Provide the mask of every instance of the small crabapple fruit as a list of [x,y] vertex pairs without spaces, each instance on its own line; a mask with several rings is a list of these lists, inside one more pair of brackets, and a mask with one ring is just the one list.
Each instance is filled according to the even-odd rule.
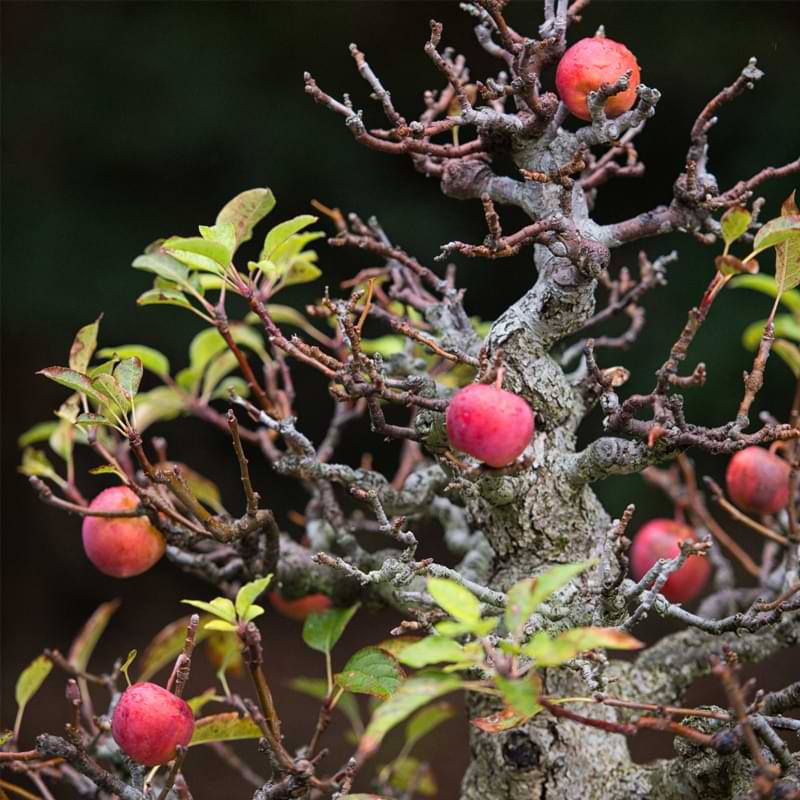
[[185,701],[156,684],[147,682],[132,684],[122,695],[117,704],[112,717],[112,735],[115,741],[126,754],[136,762],[149,766],[164,764],[175,758],[177,746],[188,746],[194,731],[194,719],[191,709]]
[[[89,560],[103,573],[115,577],[130,577],[143,573],[155,564],[165,553],[165,539],[145,516],[131,517],[105,517],[85,516],[82,527],[82,537],[84,549]],[[115,486],[104,490],[93,499],[88,508],[95,511],[128,511],[136,508],[139,503],[137,495],[127,487]]]
[[493,467],[502,467],[510,464],[523,452],[529,443],[534,430],[534,415],[529,405],[519,396],[492,385],[473,384],[458,391],[449,403],[446,416],[447,435],[450,443],[454,449],[464,452]]
[[288,600],[282,597],[279,592],[274,591],[269,594],[270,602],[275,609],[284,616],[294,620],[301,621],[311,614],[325,611],[332,607],[332,601],[327,595],[320,593],[313,593],[300,598]]
[[[630,563],[633,577],[639,581],[659,559],[672,559],[680,554],[679,542],[696,539],[693,530],[687,526],[670,519],[656,518],[644,525],[635,535],[630,552]],[[710,565],[705,557],[690,556],[679,569],[671,574],[662,588],[661,593],[672,602],[686,602],[700,594],[710,574]]]
[[745,511],[762,514],[775,514],[788,504],[790,467],[788,462],[760,447],[751,446],[736,453],[729,462],[726,473],[726,483],[729,495],[735,504]]
[[640,82],[640,70],[634,55],[622,44],[602,36],[596,36],[578,41],[565,52],[558,65],[555,78],[558,94],[571,113],[580,119],[589,121],[591,117],[587,103],[589,93],[598,90],[602,84],[612,84],[628,71],[632,71],[627,89],[608,98],[605,107],[606,117],[617,117],[632,107],[636,100],[636,89]]

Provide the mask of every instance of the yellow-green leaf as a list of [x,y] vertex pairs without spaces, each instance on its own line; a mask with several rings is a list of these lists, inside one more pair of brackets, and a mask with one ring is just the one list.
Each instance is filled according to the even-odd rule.
[[354,693],[368,694],[383,699],[387,698],[396,691],[405,678],[405,674],[395,657],[377,647],[371,646],[357,651],[346,663],[341,673],[335,676],[336,683],[345,690]]
[[391,697],[376,708],[359,745],[358,752],[361,757],[366,757],[377,749],[386,734],[397,725],[406,720],[410,715],[429,702],[461,688],[462,680],[453,674],[435,673],[424,673],[408,679]]
[[235,624],[237,620],[235,608],[232,602],[226,598],[218,597],[209,602],[204,601],[184,599],[181,602],[204,611],[228,622]]
[[595,564],[594,560],[571,564],[559,565],[536,577],[536,581],[531,602],[534,610],[554,593],[570,582],[573,578]]
[[442,636],[431,636],[424,638],[404,649],[397,657],[401,663],[414,668],[419,668],[433,664],[445,662],[450,663],[461,663],[465,657],[463,646],[452,639]]
[[521,678],[515,679],[508,679],[498,675],[495,679],[496,683],[508,705],[514,712],[526,718],[530,718],[543,709],[538,702],[541,691],[541,679],[532,672]]
[[477,597],[464,586],[451,579],[430,577],[427,581],[427,590],[441,608],[457,621],[470,624],[480,621],[480,602]]
[[589,627],[580,627],[571,629],[559,634],[558,639],[569,642],[577,646],[580,651],[589,650],[597,648],[622,649],[626,650],[643,648],[644,643],[627,633],[617,628]]
[[[165,626],[153,639],[145,650],[139,663],[139,681],[147,681],[161,669],[174,661],[181,652],[185,642],[187,627],[191,617],[185,616]],[[197,645],[210,634],[205,629],[205,624],[213,618],[207,616],[202,616],[194,639]]]
[[18,677],[15,688],[15,697],[18,708],[18,719],[20,718],[25,707],[39,689],[54,665],[46,656],[42,655],[34,659]]
[[86,325],[79,329],[70,348],[69,359],[69,368],[80,373],[85,373],[91,360],[93,354],[96,347],[99,324],[102,318],[102,315],[93,323]]
[[796,378],[800,378],[800,348],[793,343],[783,339],[776,339],[773,345],[773,351],[785,362]]
[[241,717],[235,712],[229,712],[205,717],[196,721],[193,735],[189,747],[206,743],[247,739],[259,739],[262,735],[261,731],[250,717]]
[[735,206],[728,209],[722,216],[720,221],[723,238],[726,244],[730,245],[746,232],[752,218],[750,212],[744,208],[739,206]]
[[86,671],[92,654],[100,638],[104,632],[111,618],[121,604],[119,598],[102,604],[94,611],[73,641],[69,651],[68,658],[69,663],[79,671]]
[[250,607],[257,598],[266,590],[272,579],[271,574],[243,585],[238,591],[235,602],[235,609],[239,617],[244,617]]
[[215,219],[217,224],[231,223],[234,227],[236,246],[251,239],[253,228],[272,211],[276,202],[274,195],[269,188],[255,188],[241,193],[228,202],[220,211]]
[[305,619],[303,630],[303,639],[310,648],[325,653],[330,653],[333,648],[340,638],[350,620],[360,606],[360,602],[346,609],[330,609],[324,612],[314,612]]
[[224,702],[225,698],[217,695],[216,691],[213,687],[206,690],[201,694],[191,698],[186,701],[195,716],[202,710],[204,706],[210,702]]

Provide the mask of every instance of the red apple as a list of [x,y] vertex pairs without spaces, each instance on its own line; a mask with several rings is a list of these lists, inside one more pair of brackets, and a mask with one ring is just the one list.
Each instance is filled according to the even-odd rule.
[[[154,565],[164,554],[166,545],[164,538],[145,516],[131,517],[100,517],[86,516],[83,521],[82,536],[84,549],[89,560],[102,572],[108,575],[122,578],[141,574]],[[135,509],[139,503],[137,495],[127,487],[117,486],[103,491],[92,500],[89,509],[100,511],[125,511]]]
[[138,763],[150,766],[163,764],[175,758],[177,746],[188,746],[194,732],[194,719],[191,709],[186,702],[160,686],[147,682],[133,684],[124,692],[117,704],[112,719],[112,735],[115,741],[128,756]]
[[492,385],[473,384],[458,391],[448,405],[446,419],[448,440],[454,449],[464,452],[493,467],[501,467],[511,464],[525,449],[529,443],[534,430],[534,416],[530,407],[521,397]]
[[788,462],[760,447],[752,446],[737,452],[730,460],[726,473],[726,482],[729,495],[735,504],[743,510],[761,514],[773,514],[787,506],[789,498],[789,483],[790,467]]
[[635,57],[624,45],[604,37],[596,36],[582,39],[567,50],[557,66],[555,81],[560,98],[574,116],[587,121],[591,119],[587,104],[588,94],[599,89],[603,83],[612,84],[628,71],[633,71],[627,89],[609,98],[605,107],[607,117],[616,117],[632,108],[636,100],[636,89],[640,82],[640,71]]
[[279,613],[293,620],[302,621],[310,614],[316,612],[322,612],[332,607],[332,601],[327,595],[320,593],[310,594],[297,599],[288,600],[283,598],[277,590],[269,593],[270,602]]
[[[630,553],[630,563],[633,576],[638,582],[659,559],[673,559],[680,554],[679,542],[687,540],[696,540],[693,530],[687,526],[667,518],[657,518],[650,521],[639,530],[634,538]],[[686,602],[700,594],[710,574],[710,565],[705,557],[691,555],[676,572],[672,573],[662,588],[661,593],[672,602]]]

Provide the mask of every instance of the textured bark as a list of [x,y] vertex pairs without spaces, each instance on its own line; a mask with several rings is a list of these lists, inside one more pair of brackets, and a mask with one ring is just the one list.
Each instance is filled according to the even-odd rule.
[[[582,239],[581,253],[574,261],[538,244],[534,250],[537,284],[494,323],[486,343],[492,352],[501,351],[506,372],[504,385],[527,399],[538,416],[531,468],[515,476],[484,476],[466,502],[474,526],[482,530],[495,552],[487,585],[503,591],[522,578],[540,573],[553,566],[601,556],[611,521],[588,482],[615,471],[634,472],[646,465],[653,455],[637,443],[607,437],[576,457],[576,432],[585,413],[584,400],[548,351],[554,344],[578,329],[594,312],[595,277],[607,264],[609,236],[589,219],[583,190],[575,189],[572,211]],[[682,758],[645,767],[632,763],[625,738],[542,713],[522,728],[494,735],[470,728],[471,763],[462,782],[462,800],[533,800],[537,798],[622,800],[628,798],[720,800],[733,797],[751,785],[750,761],[743,758],[722,759],[714,753],[683,747]],[[608,670],[615,675],[614,692],[646,702],[676,702],[693,679],[707,670],[710,636],[692,630],[664,640],[656,657],[645,656],[638,666],[616,661]],[[585,574],[556,595],[534,619],[534,625],[554,632],[575,626],[613,624],[598,581]],[[514,154],[517,165],[529,170],[552,171],[567,160],[575,145],[570,134],[563,133],[548,145],[520,143]],[[539,218],[558,210],[559,196],[556,187],[528,183],[514,201]],[[545,670],[545,692],[563,696],[589,696],[594,689],[577,670]],[[744,660],[764,658],[772,649],[763,636],[753,635],[745,646],[736,645]],[[486,715],[501,708],[483,696],[471,696],[467,701],[470,718]],[[577,714],[617,721],[621,715],[611,708],[570,706]],[[776,648],[798,640],[800,626],[795,620],[769,642],[779,641]],[[487,179],[480,188],[508,194],[505,184],[494,185]],[[720,647],[735,636],[714,639]],[[452,192],[454,186],[445,182],[444,191]]]

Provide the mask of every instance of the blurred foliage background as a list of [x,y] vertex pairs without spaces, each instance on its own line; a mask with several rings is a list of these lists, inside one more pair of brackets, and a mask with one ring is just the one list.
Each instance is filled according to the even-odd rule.
[[[3,2],[2,7],[2,279],[3,447],[2,725],[9,726],[14,714],[13,687],[19,671],[45,646],[64,648],[97,604],[115,596],[124,601],[97,653],[96,671],[134,647],[141,650],[162,625],[184,613],[180,597],[210,598],[209,588],[164,562],[139,579],[119,582],[96,573],[81,552],[78,521],[39,504],[16,469],[18,434],[48,417],[64,393],[32,373],[43,366],[64,363],[74,331],[103,311],[101,346],[138,342],[160,348],[179,369],[200,321],[177,309],[135,306],[135,297],[150,285],[147,276],[129,269],[130,261],[158,236],[191,233],[239,190],[270,185],[279,200],[271,221],[307,211],[310,198],[379,218],[394,240],[428,264],[445,240],[479,241],[485,233],[480,204],[451,202],[402,159],[374,153],[355,144],[340,119],[312,102],[303,92],[302,73],[308,69],[331,94],[349,93],[372,125],[384,122],[355,70],[346,45],[356,41],[408,119],[419,114],[423,89],[440,87],[440,77],[423,53],[431,16],[445,23],[444,42],[469,56],[473,77],[483,78],[499,68],[474,42],[470,21],[453,2],[372,2]],[[797,2],[595,2],[571,33],[571,40],[593,34],[599,24],[638,55],[644,81],[664,92],[656,116],[636,142],[648,171],[643,179],[620,180],[601,190],[595,216],[602,222],[622,219],[671,199],[671,186],[683,163],[690,125],[704,104],[755,54],[767,75],[756,89],[725,108],[711,138],[711,166],[724,186],[795,157],[800,134],[796,61]],[[645,389],[711,274],[714,250],[677,235],[617,250],[611,268],[634,264],[640,246],[653,258],[678,247],[681,260],[670,268],[670,283],[647,299],[649,325],[637,344],[618,359],[632,370],[631,392]],[[709,364],[709,384],[687,398],[689,419],[709,423],[730,419],[740,396],[741,374],[751,361],[739,342],[744,325],[767,314],[769,299],[746,291],[725,292],[690,355]],[[218,481],[229,509],[241,507],[238,481],[229,441],[193,419],[151,429],[168,437],[171,455]],[[493,263],[461,260],[458,273],[469,312],[490,320],[528,288],[533,276],[529,253]],[[272,613],[263,625],[269,673],[277,686],[294,674],[321,675],[323,664],[301,644],[299,626]],[[467,755],[467,727],[458,719],[429,747],[443,798],[455,797]],[[664,499],[635,477],[608,480],[597,489],[613,515],[635,501],[637,526],[650,517],[672,513]],[[195,798],[250,796],[232,772],[212,757],[194,756],[186,765],[190,785],[202,775]],[[54,673],[28,711],[21,746],[46,727],[55,732],[65,720],[61,678]],[[332,406],[319,378],[298,368],[299,408],[303,429],[319,439]],[[314,702],[279,688],[278,703],[291,744],[307,740],[316,717]],[[303,494],[255,464],[256,486],[285,526],[289,509],[302,510]],[[756,407],[786,417],[793,383],[788,369],[774,358]],[[339,647],[339,657],[389,631],[395,617],[361,612]],[[398,445],[383,445],[363,426],[353,429],[341,455],[352,462],[369,449],[388,470]],[[369,263],[361,255],[322,247],[320,264],[331,287]],[[516,29],[532,34],[541,20],[541,2],[513,2],[507,15]],[[640,759],[670,754],[668,737],[640,737],[633,746]],[[787,680],[789,656],[756,672],[767,690]],[[785,179],[766,186],[766,219],[795,184]],[[280,300],[300,306],[322,291],[322,282],[291,290]],[[212,669],[199,661],[191,682],[198,693],[212,684]],[[421,556],[442,555],[435,529],[423,535]],[[721,478],[725,463],[697,455],[699,471]],[[104,484],[86,474],[88,461],[80,462],[82,490],[91,497]],[[349,752],[333,728],[331,768]],[[706,683],[694,689],[694,701],[719,699],[714,686]],[[742,544],[757,557],[761,543],[736,530]],[[524,220],[510,211],[503,217],[508,231]],[[664,631],[663,625],[648,623],[645,639]]]

